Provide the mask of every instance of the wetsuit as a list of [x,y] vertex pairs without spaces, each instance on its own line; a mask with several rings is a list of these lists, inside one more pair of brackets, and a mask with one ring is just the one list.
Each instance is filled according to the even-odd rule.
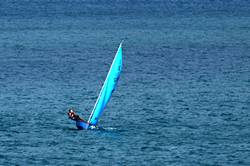
[[85,121],[81,118],[80,117],[80,116],[76,114],[72,115],[74,116],[70,115],[69,118],[75,121]]

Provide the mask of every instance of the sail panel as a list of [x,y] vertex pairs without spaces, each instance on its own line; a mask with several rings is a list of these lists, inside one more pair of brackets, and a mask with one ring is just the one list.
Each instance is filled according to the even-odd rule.
[[122,43],[121,43],[118,49],[116,54],[109,71],[102,88],[91,114],[88,121],[91,125],[96,125],[110,98],[116,87],[117,83],[119,79],[120,73],[122,69]]

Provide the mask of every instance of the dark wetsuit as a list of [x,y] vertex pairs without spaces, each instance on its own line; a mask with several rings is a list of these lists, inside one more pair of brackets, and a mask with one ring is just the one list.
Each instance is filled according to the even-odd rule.
[[79,121],[83,121],[85,120],[81,119],[79,115],[74,115],[73,118],[73,120]]
[[70,115],[69,118],[75,121],[83,121],[83,122],[85,121],[81,118],[80,117],[80,116],[76,114],[72,115],[74,116]]

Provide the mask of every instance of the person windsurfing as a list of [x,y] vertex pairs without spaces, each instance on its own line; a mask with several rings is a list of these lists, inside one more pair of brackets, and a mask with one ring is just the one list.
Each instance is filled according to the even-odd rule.
[[68,116],[71,120],[84,122],[86,123],[88,122],[84,121],[84,119],[80,117],[80,116],[76,114],[72,108],[69,109],[67,115],[68,113]]
[[84,129],[90,128],[91,129],[101,129],[96,125],[92,125],[88,122],[86,121],[78,115],[76,114],[72,108],[69,109],[67,114],[68,114],[69,119],[76,121],[76,125],[78,129],[83,129],[84,127],[83,128],[84,123],[86,127],[86,125],[88,126]]

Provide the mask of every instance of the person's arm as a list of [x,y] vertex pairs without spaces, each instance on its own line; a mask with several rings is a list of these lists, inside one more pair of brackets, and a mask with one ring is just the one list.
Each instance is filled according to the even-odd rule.
[[74,119],[79,121],[83,121],[83,120],[82,117],[81,119],[79,115],[75,115]]

